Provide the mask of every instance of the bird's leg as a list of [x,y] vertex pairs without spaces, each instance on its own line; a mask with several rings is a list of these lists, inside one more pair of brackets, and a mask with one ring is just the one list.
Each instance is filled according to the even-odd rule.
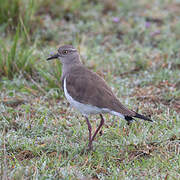
[[88,127],[89,133],[89,142],[88,147],[89,145],[89,150],[93,149],[92,148],[92,144],[91,135],[92,128],[90,123],[87,117],[85,116]]
[[94,140],[97,134],[104,123],[104,119],[101,113],[100,115],[101,119],[100,124],[96,130],[91,140],[92,142]]
[[101,113],[100,115],[101,119],[100,124],[96,130],[93,136],[92,137],[91,139],[92,128],[90,123],[87,117],[85,116],[88,127],[89,133],[89,143],[88,146],[90,151],[92,148],[92,143],[96,136],[99,131],[104,123],[104,119]]

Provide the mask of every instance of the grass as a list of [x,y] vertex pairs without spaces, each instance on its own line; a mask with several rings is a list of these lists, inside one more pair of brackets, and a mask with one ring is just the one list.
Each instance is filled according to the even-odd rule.
[[[180,129],[180,81],[179,26],[180,7],[178,1],[155,1],[150,3],[144,0],[135,3],[129,0],[107,1],[60,1],[51,2],[50,0],[25,1],[21,0],[8,3],[1,2],[0,20],[1,24],[0,29],[1,38],[0,43],[0,153],[0,179],[113,179],[180,179],[180,145]],[[60,78],[61,72],[61,65],[58,60],[47,62],[46,58],[61,44],[73,44],[80,52],[82,62],[90,69],[98,73],[105,79],[122,102],[130,108],[149,116],[153,119],[154,123],[144,122],[140,120],[128,126],[125,121],[109,115],[104,115],[105,123],[102,136],[98,135],[94,143],[94,151],[87,153],[82,153],[83,149],[87,147],[88,131],[84,118],[77,112],[70,108],[63,95]],[[90,118],[94,131],[100,120],[97,115]]]

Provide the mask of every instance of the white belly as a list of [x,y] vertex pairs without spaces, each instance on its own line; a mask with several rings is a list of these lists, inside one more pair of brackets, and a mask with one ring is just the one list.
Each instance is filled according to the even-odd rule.
[[64,78],[64,90],[65,96],[69,103],[80,112],[85,116],[87,116],[91,114],[109,113],[120,117],[123,118],[125,117],[123,115],[119,113],[106,108],[98,108],[98,107],[87,104],[83,104],[73,99],[68,92],[66,86],[66,78]]

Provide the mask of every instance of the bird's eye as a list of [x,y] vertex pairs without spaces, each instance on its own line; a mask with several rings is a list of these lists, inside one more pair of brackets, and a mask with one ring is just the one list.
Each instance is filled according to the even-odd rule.
[[64,49],[63,54],[67,54],[68,52],[69,51],[65,50]]

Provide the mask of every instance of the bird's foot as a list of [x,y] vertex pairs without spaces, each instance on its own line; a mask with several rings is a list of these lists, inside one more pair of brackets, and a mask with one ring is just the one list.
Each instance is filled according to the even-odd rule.
[[88,147],[90,146],[83,148],[81,152],[81,156],[83,154],[87,154],[91,152],[92,152],[93,148],[93,146]]
[[88,145],[88,147],[87,151],[90,152],[93,148],[92,141],[90,141]]

